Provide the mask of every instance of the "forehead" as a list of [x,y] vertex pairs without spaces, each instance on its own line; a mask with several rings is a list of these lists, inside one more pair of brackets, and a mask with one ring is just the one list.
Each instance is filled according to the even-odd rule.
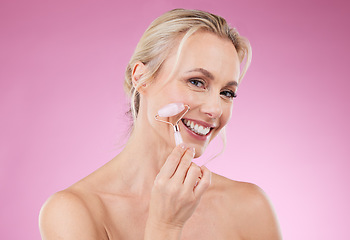
[[225,81],[238,81],[240,73],[240,64],[237,52],[232,42],[228,39],[220,37],[212,33],[202,31],[195,33],[186,40],[180,52],[178,60],[176,62],[176,53],[178,48],[174,49],[173,53],[169,55],[169,56],[165,63],[164,70],[168,72],[171,69],[175,71],[175,74],[180,74],[196,69],[204,69],[213,75],[214,78]]

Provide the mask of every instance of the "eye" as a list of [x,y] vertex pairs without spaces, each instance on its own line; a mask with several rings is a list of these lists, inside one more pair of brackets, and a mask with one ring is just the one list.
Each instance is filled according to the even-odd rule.
[[203,80],[197,79],[189,79],[189,81],[188,81],[190,84],[196,86],[194,87],[203,88],[204,90],[205,86],[205,82]]
[[230,99],[232,99],[237,97],[237,95],[234,91],[230,90],[222,90],[220,94],[224,97]]

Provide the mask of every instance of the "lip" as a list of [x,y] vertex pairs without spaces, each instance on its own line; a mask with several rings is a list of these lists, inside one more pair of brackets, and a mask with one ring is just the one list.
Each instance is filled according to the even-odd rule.
[[196,120],[188,118],[182,118],[182,120],[188,120],[198,124],[199,125],[201,125],[207,128],[216,128],[216,125],[214,124],[210,124],[206,122],[198,120]]
[[186,131],[187,132],[194,138],[201,141],[205,141],[211,134],[212,130],[216,127],[215,125],[204,122],[203,121],[195,120],[187,118],[183,118],[183,119],[188,120],[203,126],[211,128],[208,134],[203,136],[195,133],[188,128],[183,122],[182,120],[181,123]]

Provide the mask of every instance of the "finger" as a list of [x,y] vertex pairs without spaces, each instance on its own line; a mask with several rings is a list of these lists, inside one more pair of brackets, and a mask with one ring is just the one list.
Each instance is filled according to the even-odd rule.
[[194,193],[196,197],[201,197],[201,196],[207,189],[210,186],[211,182],[211,173],[205,166],[201,166],[202,174],[203,174],[201,179],[198,183],[198,184],[194,190]]
[[186,149],[185,145],[181,144],[177,146],[176,146],[168,157],[161,169],[157,177],[163,177],[168,178],[170,179],[173,175],[177,168],[180,162],[181,158],[184,154],[186,150]]
[[184,182],[184,186],[189,189],[193,190],[202,174],[201,169],[194,163],[192,163],[189,168],[186,175]]
[[184,181],[184,179],[193,159],[195,152],[194,148],[188,148],[182,157],[180,162],[174,174],[173,179],[178,182],[182,184]]

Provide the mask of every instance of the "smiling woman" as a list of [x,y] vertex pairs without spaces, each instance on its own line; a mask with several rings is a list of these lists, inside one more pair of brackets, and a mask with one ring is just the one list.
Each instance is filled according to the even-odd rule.
[[[151,84],[141,87],[142,91],[140,95],[140,111],[137,117],[142,120],[142,124],[148,123],[155,131],[161,127],[158,123],[153,121],[153,117],[160,108],[167,104],[174,102],[181,102],[190,106],[191,110],[182,118],[194,127],[187,127],[181,123],[179,128],[184,130],[182,134],[185,143],[196,149],[196,158],[201,155],[210,141],[214,138],[227,123],[231,115],[233,100],[240,73],[239,69],[240,63],[235,47],[229,39],[220,37],[213,33],[207,31],[199,30],[186,40],[179,55],[175,53],[170,53]],[[149,69],[139,61],[135,66],[136,79],[138,79]],[[170,146],[173,140],[169,138],[167,130],[162,131],[158,131],[159,137]],[[198,133],[199,129],[211,129],[205,135]]]
[[[249,65],[251,54],[249,42],[226,24],[224,18],[202,11],[177,9],[166,13],[154,21],[143,35],[126,70],[125,88],[131,99],[131,112],[134,120],[131,134],[123,151],[108,163],[90,175],[65,190],[55,194],[45,203],[40,214],[40,228],[43,239],[204,239],[281,239],[277,223],[270,204],[262,191],[256,185],[229,180],[211,172],[204,166],[200,167],[191,162],[193,158],[201,156],[210,142],[223,128],[231,117],[233,100],[236,96],[237,87]],[[182,117],[178,127],[185,143],[175,146],[172,126],[156,121],[155,117],[163,107],[173,103],[179,103],[189,106],[189,111]],[[179,116],[168,116],[165,121],[174,122]],[[246,62],[240,73],[240,66],[245,58]]]

